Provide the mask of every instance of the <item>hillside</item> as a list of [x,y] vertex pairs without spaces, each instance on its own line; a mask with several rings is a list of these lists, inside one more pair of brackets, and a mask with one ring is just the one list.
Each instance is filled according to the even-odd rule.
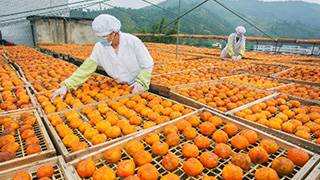
[[[255,0],[218,0],[222,3],[239,13],[251,22],[262,29],[271,36],[275,38],[290,38],[313,39],[320,39],[320,18],[320,5],[311,3],[299,2],[263,2]],[[181,20],[181,33],[196,34],[204,34],[227,35],[234,32],[234,28],[238,25],[244,25],[247,29],[247,36],[260,36],[265,37],[264,35],[240,19],[223,8],[213,1],[209,1],[184,17],[197,22],[196,24],[186,20]],[[165,17],[169,22],[177,17],[172,14],[155,7],[149,6],[141,9],[132,9],[116,8],[93,12],[85,12],[78,10],[72,11],[71,16],[94,17],[101,13],[106,13],[113,14],[121,20],[123,26],[122,30],[127,31],[136,32],[144,26],[148,33],[152,25],[160,22],[161,18]],[[172,12],[178,13],[178,0],[168,0],[158,4]],[[202,2],[197,0],[189,0],[187,1],[182,1],[182,7],[181,12],[185,12]],[[202,23],[205,27],[201,26]]]

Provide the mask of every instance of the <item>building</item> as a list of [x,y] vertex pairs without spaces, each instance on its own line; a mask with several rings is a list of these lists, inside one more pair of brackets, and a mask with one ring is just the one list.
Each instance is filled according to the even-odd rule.
[[296,45],[285,45],[276,47],[273,45],[254,45],[254,51],[259,52],[269,52],[285,54],[292,54],[309,55],[319,55],[319,48],[317,47],[303,47]]
[[25,18],[31,15],[35,15],[60,14],[68,17],[68,11],[61,12],[62,10],[68,8],[67,3],[68,5],[68,0],[1,0],[0,23],[0,28],[1,34],[3,39],[13,42],[16,44],[21,44],[31,46],[33,46],[35,42],[33,42],[32,29],[30,22]]
[[96,43],[98,40],[91,27],[93,19],[79,18],[68,18],[53,16],[30,16],[26,18],[30,21],[32,29],[32,40],[35,42],[39,42],[62,43],[83,44],[90,43]]

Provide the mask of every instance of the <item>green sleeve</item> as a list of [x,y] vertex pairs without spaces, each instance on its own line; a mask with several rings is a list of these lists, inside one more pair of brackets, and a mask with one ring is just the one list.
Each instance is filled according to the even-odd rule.
[[64,80],[61,84],[66,86],[68,90],[74,90],[76,89],[83,83],[94,73],[97,68],[97,63],[91,59],[89,58],[83,62],[83,63],[68,79]]
[[235,55],[234,51],[233,50],[233,44],[234,43],[231,42],[227,43],[228,51],[228,53],[231,57]]
[[151,73],[148,70],[144,69],[146,70],[141,70],[138,75],[136,79],[136,83],[137,82],[143,86],[144,90],[145,91],[149,89],[150,81],[151,77]]
[[244,56],[245,51],[245,47],[243,46],[242,45],[239,49],[239,54],[242,56]]

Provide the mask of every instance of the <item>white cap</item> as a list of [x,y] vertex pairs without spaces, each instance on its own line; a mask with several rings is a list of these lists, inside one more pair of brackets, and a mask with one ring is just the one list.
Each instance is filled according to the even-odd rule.
[[114,31],[114,32],[118,32],[120,30],[121,26],[121,22],[115,17],[111,15],[105,14],[101,14],[94,19],[92,23],[92,28],[96,35],[99,36],[104,36],[110,34]]
[[245,34],[246,30],[243,26],[237,26],[235,30],[237,34],[238,34],[242,35]]

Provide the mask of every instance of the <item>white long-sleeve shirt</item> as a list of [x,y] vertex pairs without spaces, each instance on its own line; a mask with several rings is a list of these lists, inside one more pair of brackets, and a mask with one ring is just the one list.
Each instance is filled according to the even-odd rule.
[[151,73],[153,66],[153,60],[147,49],[141,41],[141,40],[134,36],[130,34],[119,32],[119,37],[120,41],[117,50],[114,50],[112,46],[104,46],[99,42],[95,45],[92,53],[90,57],[95,62],[103,67],[107,74],[113,78],[116,82],[121,83],[125,83],[130,85],[134,83],[136,78],[138,74],[141,70],[146,69]]

